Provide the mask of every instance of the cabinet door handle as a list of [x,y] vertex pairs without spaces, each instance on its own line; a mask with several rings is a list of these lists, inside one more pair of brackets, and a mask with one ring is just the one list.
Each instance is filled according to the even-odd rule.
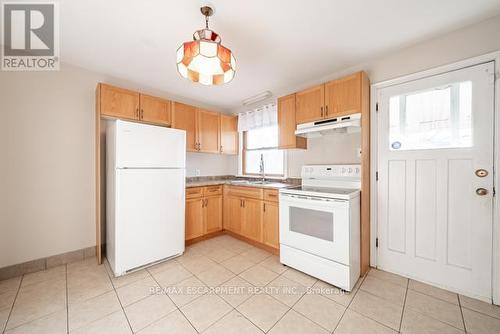
[[321,117],[325,116],[324,115],[323,111],[323,107],[321,105],[320,109],[321,113]]
[[141,116],[140,116],[142,121],[143,117],[144,118],[143,114],[144,116],[144,112],[142,108],[141,110]]
[[326,116],[328,116],[328,111],[329,113],[328,109],[328,105],[326,105]]
[[136,108],[135,112],[135,116],[138,120],[140,118],[139,113],[139,108]]
[[243,208],[245,208],[246,202],[247,201],[243,200]]
[[202,201],[201,203],[202,205],[202,209],[204,206],[204,202],[205,204],[204,199],[200,200]]
[[263,206],[263,210],[265,213],[266,209],[266,203],[264,203]]
[[221,144],[220,149],[220,153],[223,153],[223,147]]
[[208,205],[208,199],[206,199],[204,200],[205,204],[205,207],[209,206]]

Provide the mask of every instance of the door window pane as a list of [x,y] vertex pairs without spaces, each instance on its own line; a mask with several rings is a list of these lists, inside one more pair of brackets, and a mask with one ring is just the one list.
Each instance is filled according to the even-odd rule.
[[389,150],[407,150],[469,147],[473,146],[472,135],[472,84],[470,80],[445,86],[403,95],[390,97],[389,110],[390,123],[389,134]]

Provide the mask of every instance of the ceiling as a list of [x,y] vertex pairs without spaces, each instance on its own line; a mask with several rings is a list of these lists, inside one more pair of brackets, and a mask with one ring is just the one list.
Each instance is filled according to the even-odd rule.
[[176,50],[182,43],[191,39],[194,31],[204,26],[204,20],[198,8],[206,2],[195,0],[79,0],[61,2],[61,57],[62,61],[189,99],[226,110],[234,109],[240,106],[242,100],[267,90],[274,91],[319,78],[385,53],[500,14],[500,0],[406,0],[259,0],[247,1],[219,0],[210,2],[215,8],[215,13],[209,26],[221,35],[223,44],[234,51],[237,62],[237,71],[234,80],[226,85],[208,87],[192,83],[180,77],[176,69]]

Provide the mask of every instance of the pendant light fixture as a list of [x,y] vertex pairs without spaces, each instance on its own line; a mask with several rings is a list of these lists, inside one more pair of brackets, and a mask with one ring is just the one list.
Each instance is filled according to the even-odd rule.
[[230,49],[223,46],[219,35],[210,29],[208,23],[209,17],[213,15],[213,9],[208,6],[200,7],[201,12],[205,17],[206,24],[205,29],[198,30],[193,35],[193,41],[186,42],[181,45],[177,51],[177,68],[181,76],[194,82],[198,82],[204,85],[218,85],[230,82],[233,78],[235,74],[235,59]]

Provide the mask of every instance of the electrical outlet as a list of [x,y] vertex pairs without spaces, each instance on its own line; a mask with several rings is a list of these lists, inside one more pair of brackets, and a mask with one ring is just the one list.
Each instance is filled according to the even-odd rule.
[[194,172],[195,176],[200,176],[201,174],[201,173],[200,169],[195,169]]
[[361,148],[358,148],[357,151],[357,157],[360,158],[362,153]]

